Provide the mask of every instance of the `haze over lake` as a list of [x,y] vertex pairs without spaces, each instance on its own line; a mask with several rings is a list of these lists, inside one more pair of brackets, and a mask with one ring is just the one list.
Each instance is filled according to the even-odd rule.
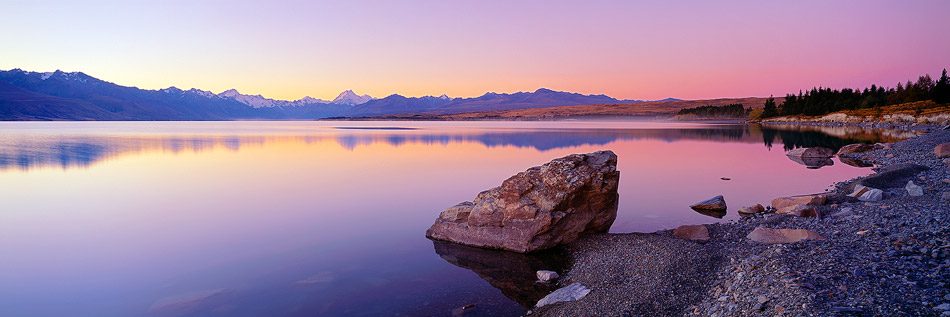
[[[564,121],[560,122],[1,122],[0,127],[0,280],[0,315],[312,315],[449,314],[453,308],[476,303],[481,315],[521,314],[535,297],[530,289],[498,289],[478,275],[487,272],[451,262],[469,254],[428,241],[423,234],[442,210],[497,185],[515,173],[565,155],[610,149],[619,155],[620,197],[618,216],[610,232],[650,232],[682,225],[734,220],[737,208],[789,195],[822,192],[832,183],[871,173],[870,169],[843,164],[834,157],[831,165],[811,169],[784,156],[786,151],[799,146],[839,147],[846,144],[894,139],[889,133],[848,128],[797,128],[790,130],[755,125],[605,121]],[[723,220],[692,212],[689,204],[723,194],[730,210]],[[488,252],[507,261],[534,263],[534,258],[510,259]]]

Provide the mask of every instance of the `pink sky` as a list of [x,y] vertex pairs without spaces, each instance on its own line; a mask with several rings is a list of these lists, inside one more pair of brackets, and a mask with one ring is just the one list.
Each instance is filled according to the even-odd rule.
[[330,2],[170,1],[160,2],[100,1],[79,3],[16,1],[4,4],[0,38],[0,69],[81,71],[118,84],[154,89],[172,86],[219,91],[231,88],[276,99],[298,99],[306,95],[330,100],[345,88],[379,97],[395,93],[411,96],[448,94],[457,97],[472,97],[488,92],[532,91],[540,87],[632,99],[682,98],[687,99],[779,95],[819,85],[834,87],[865,87],[873,83],[891,86],[926,73],[935,76],[950,64],[950,23],[945,23],[950,1],[653,1],[348,1]]

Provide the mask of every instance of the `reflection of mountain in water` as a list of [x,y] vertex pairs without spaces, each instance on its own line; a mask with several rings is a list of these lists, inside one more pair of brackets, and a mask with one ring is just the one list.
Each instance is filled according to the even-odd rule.
[[699,128],[653,129],[507,129],[449,132],[445,130],[394,130],[366,132],[358,130],[297,136],[265,135],[245,135],[229,136],[213,135],[185,136],[160,134],[144,136],[77,135],[0,135],[0,169],[28,169],[36,167],[85,167],[102,160],[123,154],[158,150],[175,152],[186,151],[199,152],[217,147],[238,151],[242,145],[289,141],[308,143],[331,140],[350,150],[366,145],[381,143],[397,146],[408,144],[446,145],[452,143],[479,143],[489,147],[508,146],[537,149],[543,151],[560,148],[590,145],[602,145],[617,141],[654,139],[672,142],[680,140],[694,140],[755,143],[762,142],[770,149],[775,142],[782,142],[784,149],[819,146],[835,149],[850,143],[889,142],[908,137],[892,131],[870,130],[847,127],[764,126],[756,125],[713,125]]
[[438,255],[453,265],[473,271],[503,293],[507,297],[515,301],[525,308],[530,309],[542,298],[556,289],[556,285],[537,282],[536,271],[541,270],[552,270],[563,274],[565,270],[566,256],[555,251],[549,251],[533,253],[529,255],[505,251],[476,248],[442,241],[433,241],[435,250]]

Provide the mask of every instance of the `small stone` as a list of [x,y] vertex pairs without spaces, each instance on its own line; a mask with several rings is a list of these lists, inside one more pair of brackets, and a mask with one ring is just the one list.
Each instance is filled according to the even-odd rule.
[[853,273],[855,277],[865,277],[869,275],[866,272],[859,268],[856,268]]
[[923,196],[923,188],[913,183],[913,181],[908,181],[907,185],[906,183],[905,189],[911,197],[912,196]]
[[942,200],[950,200],[950,192],[942,192],[941,197]]
[[879,189],[871,188],[867,188],[869,189],[865,193],[858,197],[859,201],[872,202],[881,201],[883,198],[883,191]]
[[835,213],[828,215],[828,217],[842,217],[847,216],[854,215],[853,209],[849,207],[844,207],[846,208],[843,208],[839,211]]
[[935,310],[942,311],[946,311],[950,310],[950,303],[944,303],[934,307]]
[[889,158],[893,158],[896,156],[893,154],[888,154],[884,157]]
[[572,301],[581,299],[587,295],[591,290],[577,282],[576,282],[562,288],[558,289],[539,300],[535,306],[535,308],[559,302]]
[[731,180],[731,178],[727,177],[721,177],[721,180],[725,180],[726,181]]
[[756,298],[756,299],[758,303],[764,303],[768,301],[768,298],[764,296],[761,295]]
[[455,316],[462,316],[468,313],[474,312],[474,311],[476,307],[474,304],[470,304],[465,306],[456,308],[452,310],[452,315]]
[[950,184],[950,178],[946,178],[941,180],[943,181],[941,182],[948,184]]
[[859,308],[851,307],[833,307],[832,310],[836,312],[847,312],[858,313],[863,312],[863,310]]
[[557,279],[559,276],[557,272],[546,270],[540,270],[536,272],[536,275],[539,281],[547,282],[550,281]]

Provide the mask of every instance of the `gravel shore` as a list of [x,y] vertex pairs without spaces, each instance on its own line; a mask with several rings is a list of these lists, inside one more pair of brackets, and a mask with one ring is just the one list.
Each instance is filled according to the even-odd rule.
[[[935,145],[950,142],[950,131],[931,128],[929,133],[893,144],[888,148],[845,156],[884,167],[902,163],[920,164],[931,168],[914,176],[913,181],[924,189],[924,196],[910,196],[903,187],[884,189],[884,200],[877,202],[862,202],[846,196],[857,179],[838,183],[827,204],[819,208],[821,218],[802,218],[780,214],[765,214],[732,222],[707,225],[711,240],[703,243],[674,238],[671,231],[643,234],[602,234],[586,236],[567,246],[571,256],[571,269],[557,284],[583,283],[593,291],[578,301],[545,306],[531,313],[545,316],[692,315],[710,316],[897,315],[950,316],[950,247],[950,173],[948,163],[934,156]],[[806,229],[816,232],[826,239],[767,245],[750,241],[746,235],[757,227]]]

